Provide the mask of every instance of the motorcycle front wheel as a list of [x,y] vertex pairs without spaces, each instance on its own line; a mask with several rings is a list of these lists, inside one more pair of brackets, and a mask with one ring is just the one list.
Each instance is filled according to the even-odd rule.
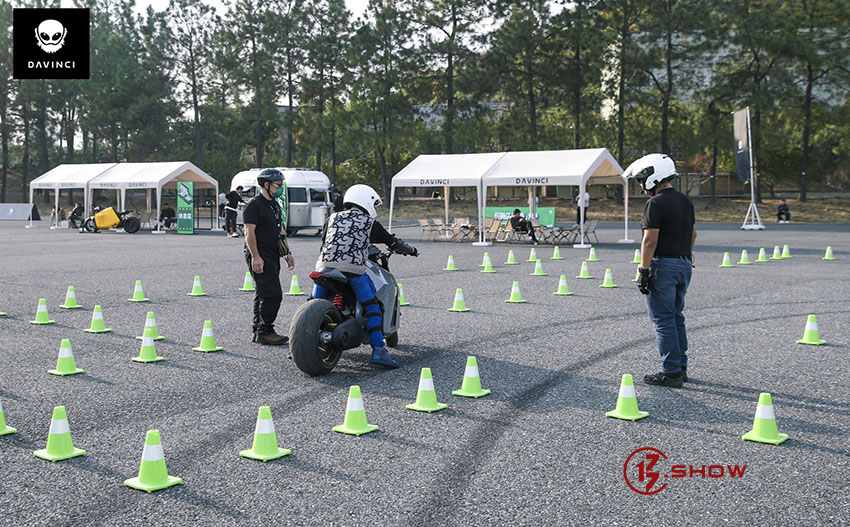
[[330,337],[334,327],[341,322],[343,317],[337,308],[329,301],[322,299],[314,299],[305,303],[297,310],[290,327],[290,350],[293,361],[300,370],[312,376],[324,375],[332,371],[338,362],[343,351],[334,347]]
[[90,233],[95,232],[97,231],[97,227],[94,218],[89,218],[85,220],[83,227],[85,231]]
[[133,217],[126,217],[122,222],[122,226],[125,231],[126,232],[131,234],[137,232],[140,228],[140,219]]

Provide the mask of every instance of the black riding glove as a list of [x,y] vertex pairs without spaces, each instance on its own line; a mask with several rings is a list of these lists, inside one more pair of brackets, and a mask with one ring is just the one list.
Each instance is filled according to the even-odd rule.
[[404,241],[398,238],[396,238],[394,242],[389,245],[389,248],[393,251],[399,254],[413,256],[418,257],[419,253],[416,248],[408,244]]
[[639,276],[637,284],[639,290],[642,294],[647,295],[650,293],[649,284],[649,280],[650,278],[649,273],[649,269],[638,268]]

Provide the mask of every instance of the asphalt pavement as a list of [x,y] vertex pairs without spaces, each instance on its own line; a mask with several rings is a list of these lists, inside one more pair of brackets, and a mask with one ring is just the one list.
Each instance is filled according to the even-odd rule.
[[[393,256],[389,264],[412,306],[403,307],[399,346],[393,353],[403,368],[389,371],[370,365],[368,346],[346,352],[332,374],[315,378],[302,374],[286,356],[286,349],[250,343],[251,293],[239,292],[246,270],[241,240],[210,232],[190,236],[117,233],[84,234],[0,221],[0,319],[0,396],[7,423],[19,433],[0,437],[0,525],[493,525],[605,525],[662,524],[838,525],[850,523],[850,386],[850,227],[843,225],[768,224],[764,232],[745,232],[730,224],[699,224],[694,273],[686,301],[691,381],[681,390],[644,385],[642,375],[659,371],[654,331],[634,283],[633,244],[621,244],[623,225],[601,224],[591,280],[575,279],[589,250],[560,247],[564,261],[551,261],[552,246],[535,247],[547,276],[530,276],[529,243],[473,247],[471,243],[418,241],[418,226],[396,230],[420,249],[420,258]],[[184,484],[150,494],[124,487],[123,480],[136,476],[148,429],[160,429],[169,474],[183,478]],[[65,405],[74,443],[89,454],[54,464],[31,454],[45,446],[52,408]],[[631,453],[646,446],[665,454],[654,469],[668,486],[654,495],[642,495],[628,487],[623,466]],[[270,405],[279,444],[294,454],[265,464],[238,456],[251,445],[259,406]],[[791,438],[779,446],[741,441],[751,428],[760,392],[772,393],[778,430]],[[361,385],[368,420],[381,430],[357,438],[330,430],[343,421],[349,385]],[[651,415],[634,423],[604,417],[616,404],[622,374],[633,374],[639,407]],[[291,240],[302,290],[308,291],[320,240],[301,234]],[[431,367],[438,400],[450,406],[433,414],[411,412],[422,367]],[[754,261],[760,247],[789,244],[793,258],[725,269],[718,267],[726,250],[736,263],[743,248]],[[135,364],[147,311],[153,310],[161,336],[155,347],[166,362]],[[476,400],[456,397],[468,355],[477,356],[482,383],[493,394]],[[80,375],[52,377],[62,338],[70,339]],[[809,313],[816,314],[823,346],[798,346]],[[211,320],[220,353],[196,353],[205,320]],[[279,316],[279,331],[288,332],[292,315],[306,297],[286,297]],[[101,304],[109,334],[87,334],[94,304]],[[53,325],[31,326],[39,298],[46,298]],[[80,310],[60,310],[68,285],[74,285]],[[135,280],[141,280],[150,303],[129,303]],[[457,288],[462,288],[469,313],[449,312]],[[505,304],[516,279],[527,304]],[[700,477],[701,466],[723,466],[724,477]],[[484,250],[490,253],[496,274],[479,273]],[[563,273],[574,296],[553,296]],[[197,274],[208,297],[187,297]],[[599,288],[607,267],[619,288]],[[672,465],[684,465],[693,477],[673,478]],[[747,465],[743,477],[730,478],[728,465]],[[645,491],[633,462],[628,482]],[[442,271],[450,254],[461,271]],[[833,246],[836,261],[821,260],[827,245]],[[503,265],[511,248],[521,264]],[[284,270],[280,277],[287,291],[291,274]]]

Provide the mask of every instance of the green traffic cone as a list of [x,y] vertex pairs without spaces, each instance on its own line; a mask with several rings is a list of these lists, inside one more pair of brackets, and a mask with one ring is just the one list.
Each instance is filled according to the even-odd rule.
[[731,264],[730,256],[728,252],[725,252],[723,257],[722,264],[718,267],[725,268],[729,268],[734,267],[732,263]]
[[359,436],[380,429],[377,425],[368,424],[360,388],[359,386],[353,384],[350,389],[345,416],[343,424],[333,427],[333,431],[349,435]]
[[761,393],[759,399],[755,416],[752,430],[741,437],[744,440],[778,445],[788,439],[790,435],[778,433],[772,401],[771,393]]
[[252,448],[240,451],[239,456],[264,461],[264,462],[286,456],[291,454],[290,450],[279,447],[270,409],[268,406],[262,406],[259,410]]
[[780,248],[777,244],[774,248],[773,256],[769,259],[774,260],[781,260],[782,258],[782,253]]
[[53,412],[46,448],[34,451],[36,457],[54,462],[85,455],[86,451],[74,447],[73,444],[67,414],[64,406],[55,406]]
[[636,264],[640,264],[641,262],[641,256],[640,249],[635,249],[633,260],[629,263]]
[[157,355],[153,338],[153,333],[151,327],[145,327],[139,356],[130,359],[135,362],[145,363],[161,361],[165,360],[165,358]]
[[62,376],[84,373],[84,370],[77,368],[75,362],[71,346],[69,339],[62,339],[58,358],[56,368],[47,372],[53,375]]
[[542,264],[541,260],[537,258],[534,271],[529,275],[534,276],[547,276],[547,274],[543,271]]
[[553,256],[549,259],[554,260],[563,260],[564,258],[560,255],[559,248],[558,246],[555,246],[553,252]]
[[805,327],[803,339],[797,341],[798,344],[815,345],[821,345],[826,343],[826,341],[820,339],[818,327],[815,314],[809,314],[807,320]]
[[74,286],[68,286],[66,296],[65,303],[59,306],[60,308],[67,309],[77,309],[82,307],[81,305],[77,304]]
[[527,301],[522,298],[518,281],[514,281],[512,287],[511,293],[509,299],[505,300],[506,303],[524,303]]
[[484,253],[481,265],[480,263],[479,266],[480,267],[485,267],[486,265],[486,263],[489,258],[489,254],[488,252],[484,252]]
[[445,271],[458,271],[458,269],[455,265],[454,260],[452,255],[450,255],[449,254],[446,268],[442,269]]
[[462,288],[457,288],[453,306],[453,307],[447,310],[453,312],[467,312],[471,310],[467,308],[466,309]]
[[769,262],[769,260],[767,256],[765,248],[760,248],[759,256],[758,257],[756,261],[758,263]]
[[2,404],[2,401],[0,401],[0,436],[16,433],[18,429],[11,427],[7,426],[7,425]]
[[135,337],[138,340],[143,340],[144,338],[145,331],[150,328],[151,332],[151,336],[154,341],[164,340],[165,337],[159,335],[157,326],[155,316],[153,311],[148,311],[147,314],[144,328],[143,329],[143,335]]
[[466,397],[478,398],[490,394],[492,390],[486,389],[482,389],[479,374],[479,370],[476,357],[472,356],[468,356],[461,389],[452,391],[452,395]]
[[580,279],[590,279],[594,278],[589,274],[587,263],[585,260],[582,264],[580,274],[575,278]]
[[102,312],[102,309],[100,305],[95,305],[93,311],[90,327],[89,329],[85,329],[84,332],[89,333],[94,333],[94,334],[110,332],[113,330],[109,328],[106,328]]
[[246,271],[246,273],[242,288],[238,289],[241,291],[250,292],[255,292],[255,287],[253,279],[250,271]]
[[750,262],[748,257],[748,253],[746,249],[744,249],[741,254],[740,261],[736,264],[739,265],[750,265],[753,263],[751,262]]
[[139,470],[138,476],[124,481],[125,486],[148,492],[149,493],[183,483],[182,479],[168,475],[161,439],[159,431],[154,429],[147,432]]
[[827,246],[824,257],[823,256],[822,260],[832,261],[837,259],[833,256],[833,251],[832,246]]
[[531,248],[529,257],[527,261],[528,262],[534,262],[538,261],[535,248]]
[[615,410],[607,412],[605,416],[620,419],[633,421],[647,417],[650,413],[643,411],[639,411],[634,386],[633,379],[630,374],[624,374],[622,378],[617,402]]
[[785,244],[782,251],[781,256],[782,259],[787,259],[792,257],[790,253],[790,249],[788,244]]
[[142,286],[141,280],[136,280],[135,284],[133,296],[130,300],[129,298],[128,301],[133,302],[146,302],[150,300],[145,297]]
[[591,262],[595,262],[599,261],[596,254],[595,249],[594,247],[591,247],[589,252],[589,256],[587,260],[587,261]]
[[284,294],[290,296],[302,296],[306,295],[300,290],[300,288],[297,275],[293,275],[291,279],[291,283],[289,291]]
[[430,368],[422,368],[417,395],[415,403],[406,405],[406,409],[431,413],[446,408],[448,405],[444,403],[438,403],[435,391],[431,372]]
[[518,262],[516,261],[515,256],[513,250],[509,250],[508,260],[503,264],[506,265],[518,265]]
[[192,290],[190,293],[187,293],[188,296],[208,296],[203,291],[200,279],[200,277],[196,275],[194,279]]
[[403,290],[402,284],[398,283],[397,285],[398,289],[399,303],[400,306],[407,306],[411,305],[410,303],[406,301]]
[[204,325],[200,346],[192,348],[193,351],[204,352],[213,352],[223,350],[224,348],[216,345],[216,343],[212,328],[212,322],[208,320],[204,322]]
[[552,294],[562,296],[568,296],[574,294],[569,291],[568,286],[566,279],[566,275],[560,275],[558,290]]
[[484,269],[483,269],[479,272],[484,273],[494,273],[497,272],[493,269],[491,260],[489,256],[490,255],[487,255],[485,261]]
[[604,288],[616,288],[618,287],[613,281],[611,269],[606,269],[604,277],[603,282],[599,287]]
[[43,297],[38,302],[37,312],[35,319],[29,322],[30,324],[39,325],[53,324],[55,321],[50,319],[47,308],[46,301]]

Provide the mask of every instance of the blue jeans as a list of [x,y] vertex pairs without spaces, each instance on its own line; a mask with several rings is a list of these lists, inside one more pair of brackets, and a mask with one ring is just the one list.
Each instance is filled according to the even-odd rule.
[[692,275],[692,265],[689,259],[683,258],[653,258],[650,267],[650,294],[646,297],[650,320],[655,324],[657,342],[662,363],[662,371],[666,373],[676,373],[687,367],[687,353],[688,345],[683,312],[685,295]]
[[[370,334],[370,344],[373,348],[380,347],[385,347],[385,342],[383,336],[383,321],[381,308],[377,301],[376,294],[376,290],[372,281],[365,273],[363,275],[353,276],[349,276],[348,281],[359,303],[363,306],[364,312],[367,318],[367,330]],[[317,298],[328,299],[329,291],[325,287],[315,284],[313,290],[312,297]]]

